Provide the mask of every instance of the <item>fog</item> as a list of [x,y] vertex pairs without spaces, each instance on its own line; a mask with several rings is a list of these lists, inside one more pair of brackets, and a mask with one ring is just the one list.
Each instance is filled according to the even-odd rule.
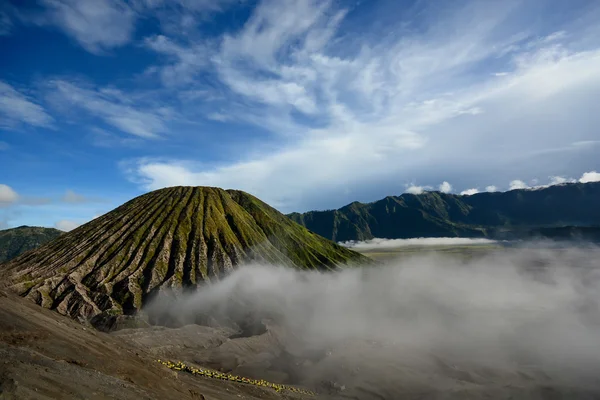
[[483,238],[466,238],[444,237],[420,238],[398,239],[394,239],[376,238],[364,241],[353,241],[339,242],[343,246],[357,250],[363,250],[386,249],[396,248],[406,246],[417,246],[464,245],[475,245],[496,243],[496,241]]
[[[481,389],[494,386],[498,390],[521,390],[528,385],[580,388],[594,386],[600,365],[600,251],[596,249],[516,249],[512,248],[471,260],[431,255],[394,261],[382,266],[346,269],[333,273],[310,272],[263,265],[246,265],[224,279],[192,294],[171,298],[161,297],[148,308],[155,315],[168,315],[186,324],[201,314],[239,322],[251,318],[263,320],[287,333],[278,337],[278,343],[297,356],[323,350],[328,356],[317,362],[312,369],[319,379],[342,380],[350,392],[359,386],[377,392],[374,398],[393,398],[395,391],[415,387],[420,394],[427,390],[466,390],[465,384]],[[363,393],[355,398],[369,398]],[[457,377],[459,371],[468,377]]]

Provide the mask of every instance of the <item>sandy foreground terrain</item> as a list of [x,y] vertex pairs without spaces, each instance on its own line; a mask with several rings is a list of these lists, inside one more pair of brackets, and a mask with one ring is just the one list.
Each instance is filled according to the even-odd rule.
[[303,398],[297,395],[285,393],[278,394],[274,390],[188,375],[170,370],[155,362],[152,354],[122,341],[120,337],[96,331],[79,323],[10,293],[0,292],[0,399],[204,399],[208,400],[235,399],[284,399]]

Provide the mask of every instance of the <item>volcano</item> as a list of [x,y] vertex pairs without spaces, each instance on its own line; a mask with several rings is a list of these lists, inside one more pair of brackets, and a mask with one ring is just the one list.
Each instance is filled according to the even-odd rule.
[[134,315],[159,291],[171,291],[177,294],[218,280],[239,265],[250,263],[262,263],[282,265],[302,269],[336,269],[342,265],[367,262],[365,257],[313,233],[250,194],[240,191],[206,187],[172,187],[144,194],[39,248],[24,254],[0,266],[7,285],[19,294],[45,307],[75,318],[89,319],[99,315]]

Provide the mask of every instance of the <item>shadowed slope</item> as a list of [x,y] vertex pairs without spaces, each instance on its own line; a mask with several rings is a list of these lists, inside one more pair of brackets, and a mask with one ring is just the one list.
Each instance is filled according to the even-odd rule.
[[500,238],[529,237],[530,229],[570,226],[590,227],[600,225],[600,182],[565,184],[536,189],[513,190],[506,192],[480,193],[473,195],[459,195],[436,192],[427,192],[417,195],[405,193],[399,196],[389,196],[381,200],[367,204],[355,202],[336,210],[318,211],[289,214],[290,218],[318,234],[335,241],[366,240],[374,238],[449,237],[485,237]]
[[20,226],[15,228],[3,230],[0,231],[0,263],[8,261],[28,251],[35,249],[65,233],[57,229],[41,227]]
[[82,226],[35,251],[25,254],[1,266],[13,290],[43,306],[73,317],[91,317],[102,313],[115,315],[136,313],[147,301],[149,296],[159,289],[168,288],[178,291],[214,280],[241,263],[256,261],[309,269],[328,269],[344,263],[366,261],[364,257],[312,233],[287,218],[276,210],[247,193],[204,187],[173,187],[145,194]]

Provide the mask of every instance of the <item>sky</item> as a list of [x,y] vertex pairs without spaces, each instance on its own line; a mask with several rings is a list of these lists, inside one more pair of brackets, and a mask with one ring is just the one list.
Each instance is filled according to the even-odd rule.
[[372,202],[385,196],[433,190],[468,195],[480,192],[533,187],[567,182],[600,180],[600,108],[600,2],[593,0],[461,0],[449,2],[444,0],[262,0],[12,0],[0,2],[0,229],[23,225],[54,226],[67,231],[147,191],[175,185],[201,185],[246,190],[284,212],[337,208],[354,201]]

